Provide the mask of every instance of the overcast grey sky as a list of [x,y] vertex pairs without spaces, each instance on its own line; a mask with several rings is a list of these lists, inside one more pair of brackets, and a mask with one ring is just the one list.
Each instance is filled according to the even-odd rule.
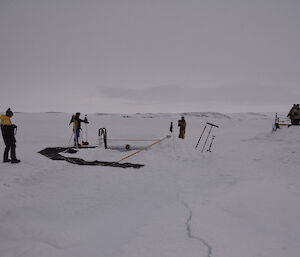
[[0,0],[0,107],[2,111],[8,107],[20,111],[145,112],[216,111],[224,112],[247,111],[280,111],[288,109],[294,103],[300,103],[300,0],[80,0]]

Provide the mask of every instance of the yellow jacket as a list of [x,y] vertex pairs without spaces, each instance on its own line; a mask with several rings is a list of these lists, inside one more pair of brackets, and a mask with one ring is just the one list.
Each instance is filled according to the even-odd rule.
[[78,120],[76,119],[74,119],[74,124],[73,129],[76,130],[80,129],[80,125]]
[[84,120],[80,119],[79,116],[73,115],[69,123],[70,126],[71,123],[75,123],[73,125],[73,130],[80,130],[81,128],[81,122],[88,123],[90,122],[88,122],[86,116]]
[[1,115],[0,117],[1,123],[1,125],[12,125],[12,123],[10,117],[9,117],[5,115]]

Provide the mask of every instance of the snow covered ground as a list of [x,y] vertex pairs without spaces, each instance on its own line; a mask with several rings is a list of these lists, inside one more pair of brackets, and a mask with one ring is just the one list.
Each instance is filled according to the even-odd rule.
[[[146,165],[141,169],[94,166],[80,166],[62,161],[54,161],[36,153],[48,146],[66,146],[70,141],[71,129],[68,125],[71,115],[60,113],[43,113],[39,114],[17,113],[13,121],[18,125],[17,142],[17,156],[23,161],[19,164],[0,163],[0,257],[203,257],[284,257],[299,256],[300,234],[300,168],[300,127],[285,128],[271,133],[274,114],[253,113],[224,115],[213,113],[209,114],[193,113],[185,116],[187,121],[187,137],[184,141],[177,138],[178,129],[175,125],[174,136],[126,161]],[[176,123],[180,115],[168,114],[108,115],[95,115],[89,115],[88,138],[90,144],[98,144],[98,128],[108,128],[108,138],[119,139],[159,139],[168,135],[170,122]],[[86,160],[117,161],[131,152],[96,149],[81,149],[75,156]],[[196,151],[195,146],[206,122],[213,122],[221,127],[212,131],[216,138],[211,152],[201,152],[203,140]],[[138,149],[153,142],[109,141],[109,146],[123,148],[127,143]],[[3,152],[3,141],[1,141],[0,151]]]

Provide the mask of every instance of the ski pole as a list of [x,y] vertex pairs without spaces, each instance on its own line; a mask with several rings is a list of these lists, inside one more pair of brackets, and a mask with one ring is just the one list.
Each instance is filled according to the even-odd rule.
[[69,146],[74,134],[74,131],[73,133],[72,131],[71,136],[69,140],[67,145]]
[[[212,126],[211,126],[206,139],[201,152],[205,151],[204,150],[209,137],[212,129],[214,127]],[[207,123],[207,124],[211,125],[208,123]]]
[[210,145],[208,150],[207,148],[207,152],[211,152],[211,148],[214,140],[215,138],[215,136],[212,136],[212,139]]
[[[80,133],[79,136],[79,142],[81,142],[82,146],[83,145],[84,139],[83,133]],[[80,132],[80,131],[79,130],[79,132]],[[79,143],[79,144],[80,144],[81,143]]]
[[198,146],[202,137],[207,126],[205,124],[205,126],[198,141],[195,148],[196,150]]

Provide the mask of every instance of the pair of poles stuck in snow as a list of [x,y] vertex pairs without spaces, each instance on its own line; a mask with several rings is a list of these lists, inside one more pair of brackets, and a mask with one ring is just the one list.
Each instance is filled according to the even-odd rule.
[[[204,134],[207,127],[210,126],[208,133],[203,146],[201,152],[203,152],[205,148],[210,135],[212,130],[214,127],[218,128],[220,127],[216,125],[211,123],[207,122],[205,126],[197,143],[195,148],[196,150]],[[207,148],[207,152],[211,152],[212,145],[214,141],[215,137],[214,134],[211,139],[211,140],[208,150]]]

